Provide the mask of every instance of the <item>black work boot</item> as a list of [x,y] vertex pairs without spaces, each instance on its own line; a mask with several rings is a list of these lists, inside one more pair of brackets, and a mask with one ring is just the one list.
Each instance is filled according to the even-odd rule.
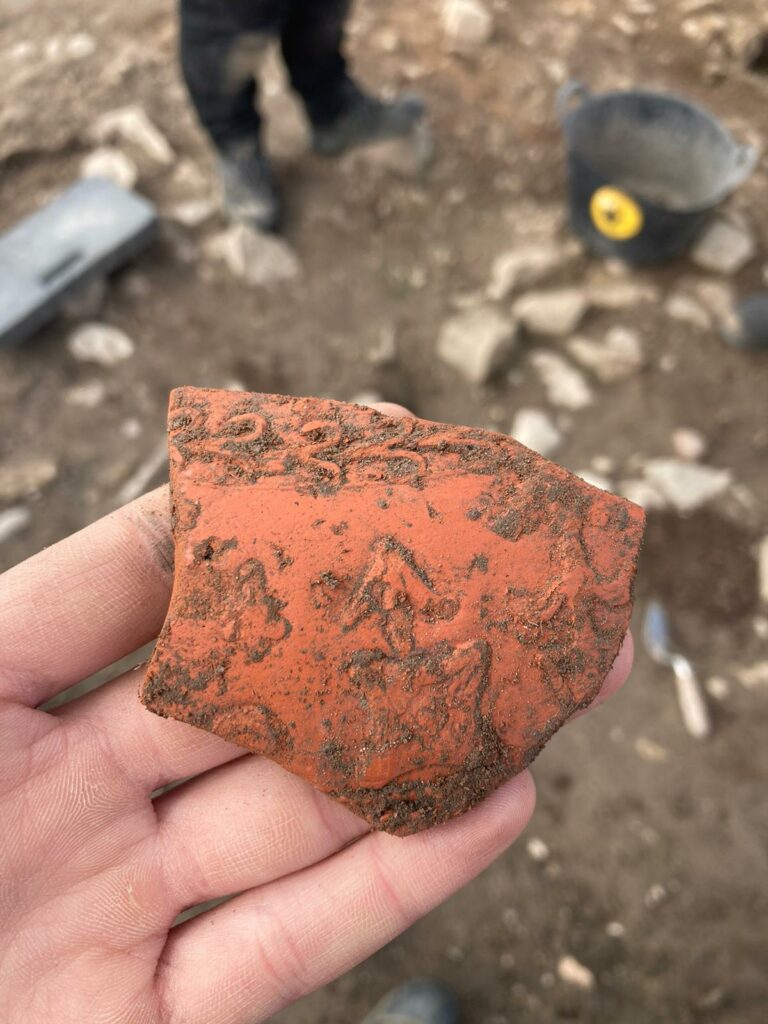
[[410,981],[388,993],[366,1017],[362,1024],[459,1024],[459,1011],[456,998],[450,990],[440,982],[424,978]]
[[218,163],[223,192],[224,209],[230,219],[260,231],[274,231],[278,228],[281,212],[280,197],[268,162],[258,141],[245,140],[229,145],[220,151]]
[[351,87],[348,102],[336,119],[327,124],[312,126],[312,146],[315,152],[323,156],[337,156],[351,149],[368,145],[409,134],[424,116],[425,106],[421,99],[412,95],[404,95],[388,102],[371,97],[356,87]]

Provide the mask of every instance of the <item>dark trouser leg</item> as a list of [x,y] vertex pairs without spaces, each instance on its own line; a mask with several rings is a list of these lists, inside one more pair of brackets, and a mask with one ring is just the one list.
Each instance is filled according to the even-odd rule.
[[342,48],[344,22],[351,6],[351,0],[292,0],[289,11],[283,24],[281,38],[283,55],[293,87],[303,100],[309,118],[314,126],[332,123],[348,106],[350,93],[354,88],[349,78]]
[[199,120],[219,150],[226,150],[233,144],[247,139],[256,140],[260,129],[260,118],[255,108],[256,85],[254,76],[259,55],[270,31],[275,32],[279,23],[274,21],[275,8],[284,8],[290,0],[283,0],[280,4],[251,0],[247,19],[241,16],[240,6],[220,0],[181,0],[181,65],[184,78]]
[[272,230],[277,226],[280,216],[280,200],[269,165],[263,154],[259,138],[261,119],[255,108],[256,90],[255,74],[269,35],[276,35],[292,0],[181,0],[181,63],[185,80],[200,121],[219,152],[219,173],[223,189],[224,207],[231,219],[259,230]]

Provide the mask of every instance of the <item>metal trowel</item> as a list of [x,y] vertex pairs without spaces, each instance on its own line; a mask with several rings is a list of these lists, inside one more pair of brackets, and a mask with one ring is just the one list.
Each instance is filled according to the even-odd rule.
[[704,696],[692,665],[686,657],[672,649],[671,635],[668,618],[664,608],[658,600],[651,600],[647,606],[643,628],[643,634],[646,648],[653,661],[661,666],[671,668],[674,674],[678,702],[683,722],[689,734],[698,739],[704,739],[711,735],[711,720]]

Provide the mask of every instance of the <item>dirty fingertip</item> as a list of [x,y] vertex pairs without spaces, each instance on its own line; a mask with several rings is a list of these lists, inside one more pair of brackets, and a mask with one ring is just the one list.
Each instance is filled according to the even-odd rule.
[[613,695],[624,685],[631,671],[634,655],[634,644],[631,632],[627,632],[621,647],[612,667],[605,680],[599,694],[592,706],[597,706]]

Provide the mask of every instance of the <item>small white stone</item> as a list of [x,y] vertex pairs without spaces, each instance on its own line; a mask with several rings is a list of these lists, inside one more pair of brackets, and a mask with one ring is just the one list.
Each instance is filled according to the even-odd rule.
[[734,334],[740,330],[740,321],[735,310],[736,304],[734,289],[730,282],[716,279],[704,279],[696,282],[693,286],[694,292],[702,304],[709,312],[714,320],[721,329],[729,333]]
[[601,454],[596,454],[590,461],[591,468],[597,473],[606,476],[613,474],[616,469],[616,460],[610,456]]
[[649,283],[618,278],[613,274],[604,271],[592,274],[587,286],[587,294],[590,306],[604,310],[630,309],[643,304],[659,302],[660,294],[658,287]]
[[644,897],[644,903],[647,908],[652,909],[658,906],[666,900],[668,896],[668,891],[663,885],[656,883],[649,887]]
[[170,183],[175,194],[181,193],[180,198],[194,198],[208,191],[210,187],[210,180],[197,163],[188,158],[183,158],[177,162],[171,174]]
[[508,907],[504,909],[502,916],[502,922],[506,928],[513,932],[518,930],[520,926],[520,919],[519,914],[514,907]]
[[179,201],[167,209],[166,216],[185,227],[194,228],[203,224],[217,213],[219,209],[219,202],[212,197],[203,197]]
[[543,383],[548,399],[555,406],[573,411],[581,410],[592,404],[593,398],[592,392],[582,373],[556,353],[545,351],[538,351],[531,354],[531,363]]
[[138,180],[138,169],[134,161],[119,149],[108,146],[104,146],[92,151],[80,164],[80,177],[85,178],[91,178],[95,177],[107,179],[125,189],[132,189]]
[[719,218],[709,226],[695,244],[691,252],[691,260],[705,270],[726,275],[733,275],[743,268],[754,257],[756,250],[755,239],[747,227]]
[[694,511],[727,491],[733,483],[731,471],[674,459],[652,459],[646,463],[644,472],[647,481],[663,495],[671,505],[679,511],[685,513]]
[[487,8],[478,0],[444,0],[442,11],[442,23],[448,50],[452,53],[466,55],[475,53],[489,41],[493,31],[493,19]]
[[51,459],[43,457],[31,457],[26,459],[10,460],[0,464],[0,501],[11,502],[36,493],[53,480],[57,474],[57,466]]
[[79,60],[84,59],[92,55],[96,50],[96,41],[92,36],[84,32],[74,34],[63,43],[63,51],[66,57],[72,60]]
[[639,28],[636,22],[630,17],[622,13],[611,16],[611,24],[621,33],[631,38],[636,37],[639,33]]
[[73,406],[91,409],[98,407],[104,400],[106,396],[106,385],[100,380],[94,379],[69,387],[64,393],[64,398],[66,403]]
[[759,541],[757,549],[758,573],[758,590],[761,601],[768,605],[768,534]]
[[632,821],[631,825],[637,825],[636,829],[633,829],[644,844],[650,847],[658,845],[660,838],[659,833],[651,827],[641,822]]
[[707,10],[701,11],[684,19],[681,26],[683,34],[688,38],[701,44],[706,45],[712,42],[728,29],[728,19],[722,12]]
[[605,491],[610,492],[614,489],[611,480],[605,476],[588,469],[576,470],[576,475],[590,485]]
[[253,286],[267,287],[295,280],[301,276],[301,269],[297,256],[285,241],[275,236],[255,231],[241,224],[234,224],[225,230],[210,237],[203,246],[206,257],[223,262],[234,276]]
[[14,44],[8,52],[11,59],[19,61],[26,61],[32,58],[35,53],[35,44],[28,40],[24,40]]
[[550,850],[546,843],[539,837],[531,837],[527,842],[526,847],[529,857],[536,862],[540,863],[546,861],[550,855]]
[[516,412],[510,435],[521,444],[545,457],[549,456],[558,448],[562,441],[562,434],[550,417],[545,411],[534,408],[522,408]]
[[578,288],[566,288],[539,292],[531,292],[520,297],[513,306],[513,313],[531,333],[547,336],[561,337],[572,333],[578,326],[588,308],[588,302],[585,292]]
[[564,982],[586,991],[592,990],[595,986],[595,977],[592,971],[571,955],[567,955],[560,958],[557,965],[557,975]]
[[487,297],[493,301],[501,301],[520,289],[530,288],[540,284],[562,268],[570,259],[569,251],[553,244],[544,242],[540,244],[529,244],[501,253],[493,262],[491,270],[491,279],[487,289]]
[[449,302],[451,307],[458,310],[465,310],[481,306],[485,304],[485,299],[482,292],[478,291],[472,292],[462,292],[456,293],[449,298]]
[[752,623],[754,632],[757,637],[762,640],[768,639],[768,617],[759,615],[753,617]]
[[748,690],[758,689],[768,685],[768,661],[762,661],[746,667],[741,668],[736,671],[736,676],[741,685]]
[[516,959],[513,953],[509,952],[503,952],[499,959],[499,965],[502,970],[506,972],[514,970],[516,963]]
[[52,36],[45,41],[44,51],[45,55],[48,60],[57,60],[61,58],[64,51],[65,41],[60,37],[56,36]]
[[670,296],[665,304],[665,311],[670,318],[686,323],[703,330],[711,329],[712,324],[712,318],[708,309],[700,302],[691,296],[680,292]]
[[655,741],[645,736],[640,736],[635,739],[634,746],[636,753],[644,760],[650,763],[665,763],[668,759],[669,755],[667,750]]
[[615,921],[611,921],[606,924],[605,930],[607,935],[612,938],[617,939],[623,938],[626,934],[626,928],[621,922]]
[[614,325],[607,333],[603,342],[580,337],[572,338],[566,346],[571,356],[584,367],[594,373],[602,383],[612,383],[622,380],[634,374],[643,364],[644,359],[642,344],[639,333],[629,328]]
[[706,453],[708,446],[707,440],[702,433],[691,428],[679,427],[672,432],[671,438],[673,450],[678,457],[686,461],[694,462],[700,460]]
[[25,506],[14,506],[0,511],[0,544],[9,540],[28,526],[31,521],[31,513]]
[[127,334],[118,328],[104,323],[90,322],[78,327],[68,336],[67,347],[71,355],[79,361],[96,363],[105,367],[111,367],[131,357],[134,352],[134,344]]
[[396,51],[401,43],[398,35],[392,28],[384,28],[378,35],[377,39],[379,47],[385,52],[392,53]]
[[120,431],[123,437],[129,440],[134,440],[141,436],[143,429],[141,421],[134,417],[129,417],[122,422],[120,426]]
[[475,306],[460,313],[446,321],[441,328],[437,344],[437,352],[441,359],[458,370],[471,383],[482,383],[501,367],[514,349],[517,339],[517,324],[491,306]]
[[118,139],[131,143],[153,162],[162,166],[169,166],[175,161],[175,154],[166,137],[148,116],[145,110],[136,104],[110,111],[97,118],[93,130],[93,136],[100,141],[107,142]]
[[705,688],[708,695],[718,701],[724,701],[730,696],[730,685],[726,679],[718,676],[712,676],[707,679],[705,683]]

